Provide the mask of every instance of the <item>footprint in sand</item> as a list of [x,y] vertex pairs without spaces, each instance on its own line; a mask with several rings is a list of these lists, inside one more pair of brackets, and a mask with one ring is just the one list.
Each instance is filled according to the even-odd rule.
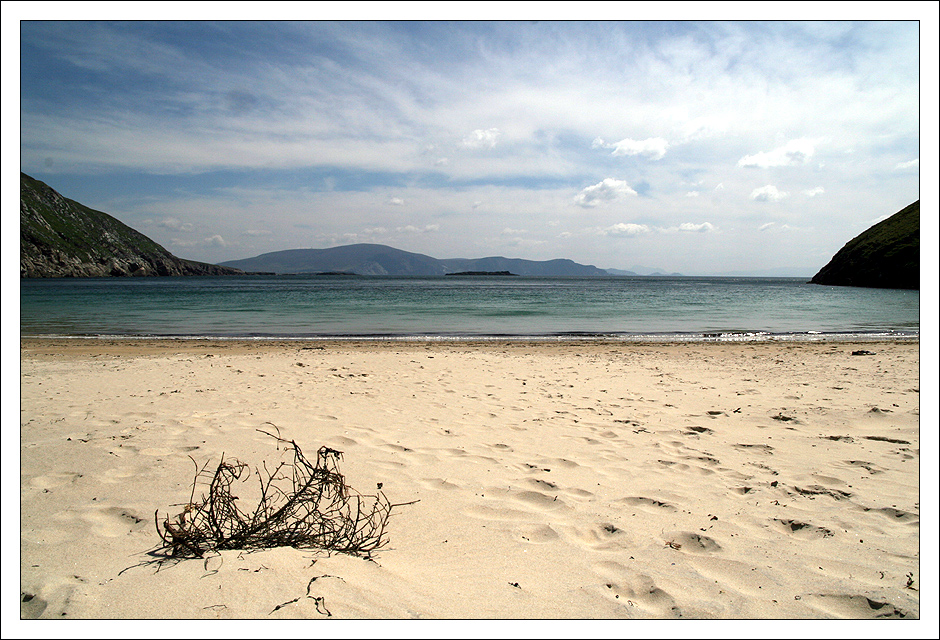
[[716,473],[711,469],[701,467],[697,465],[691,465],[678,462],[674,460],[668,460],[660,459],[656,461],[661,465],[677,471],[687,472],[699,475],[710,475]]
[[705,435],[710,434],[715,432],[711,429],[706,427],[696,426],[687,427],[688,431],[684,432],[684,435]]
[[739,443],[732,445],[736,448],[746,451],[757,452],[765,454],[773,454],[774,448],[768,445],[762,444],[749,444]]
[[535,544],[543,544],[552,542],[559,539],[559,535],[550,525],[544,524],[531,524],[514,527],[510,533],[513,539]]
[[853,467],[858,467],[864,469],[869,472],[869,474],[873,475],[884,472],[884,469],[870,462],[864,461],[854,460],[846,461],[845,463]]
[[847,619],[901,619],[918,617],[912,613],[902,610],[887,602],[873,600],[865,596],[859,595],[837,594],[810,594],[802,596],[802,600],[812,607],[831,617]]
[[774,521],[784,531],[796,537],[808,539],[828,538],[834,535],[832,531],[827,528],[817,526],[807,523],[791,519],[779,519],[775,518]]
[[335,436],[330,439],[331,444],[335,444],[338,448],[347,447],[351,447],[357,445],[358,441],[352,438],[344,436]]
[[685,553],[702,554],[707,555],[721,551],[722,547],[712,538],[692,532],[684,531],[664,533],[665,544],[671,548]]
[[474,505],[462,510],[463,514],[474,518],[492,521],[510,521],[529,520],[533,517],[531,513],[518,510],[507,507],[499,507],[487,505]]
[[677,511],[676,507],[668,503],[655,499],[644,497],[626,497],[619,500],[621,502],[634,506],[649,507],[655,510]]
[[101,506],[88,509],[79,518],[91,526],[92,533],[105,537],[116,537],[125,535],[142,526],[150,525],[134,511],[126,508]]
[[602,551],[617,548],[624,548],[633,542],[624,530],[612,523],[603,522],[587,527],[564,525],[560,525],[561,531],[572,541],[582,547],[595,551]]
[[589,499],[593,497],[594,493],[579,488],[561,487],[553,482],[547,480],[534,478],[526,478],[520,482],[536,491],[545,493],[551,495],[560,495],[564,494],[566,497],[580,499]]
[[76,482],[79,478],[83,477],[81,473],[75,472],[54,472],[48,474],[37,476],[33,478],[29,481],[30,485],[38,489],[45,491],[71,483]]
[[126,466],[122,466],[106,470],[99,478],[101,482],[109,484],[121,483],[126,481],[128,479],[143,474],[142,470],[136,467]]
[[525,505],[531,507],[544,510],[567,509],[568,505],[556,495],[550,495],[539,491],[531,490],[509,490],[508,497]]
[[461,488],[460,485],[453,483],[441,478],[419,478],[417,481],[421,486],[430,490],[443,490],[452,491]]
[[20,607],[21,619],[28,619],[26,620],[38,619],[48,607],[48,603],[42,598],[35,594],[28,591],[20,592]]
[[140,450],[139,453],[143,455],[154,457],[164,457],[169,456],[175,453],[177,451],[175,449],[159,447],[153,447]]
[[682,617],[673,596],[657,586],[653,578],[648,575],[632,572],[620,563],[612,561],[595,562],[591,568],[601,577],[603,592],[610,598],[625,606],[638,608],[645,615],[659,618]]
[[863,511],[868,512],[874,512],[883,515],[891,521],[907,524],[915,525],[919,525],[919,515],[911,513],[891,507],[883,507],[881,508],[863,508]]

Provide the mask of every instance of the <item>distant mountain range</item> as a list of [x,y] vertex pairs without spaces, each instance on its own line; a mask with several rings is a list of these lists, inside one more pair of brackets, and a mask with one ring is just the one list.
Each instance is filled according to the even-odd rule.
[[[635,271],[599,268],[565,259],[538,261],[500,257],[439,259],[378,244],[358,244],[322,249],[299,249],[279,251],[216,265],[178,258],[159,244],[111,216],[64,197],[44,183],[21,172],[20,253],[21,277],[165,276],[170,275],[242,275],[250,273],[302,274],[335,273],[355,275],[425,276],[469,273],[497,274],[502,273],[524,276],[621,276],[658,275],[681,276],[634,267]],[[919,241],[919,200],[851,240],[811,280],[817,284],[918,289],[920,260]]]
[[240,269],[247,272],[266,272],[283,274],[343,273],[361,275],[417,276],[442,276],[450,273],[471,272],[506,272],[522,276],[609,276],[608,271],[589,265],[579,264],[567,259],[536,261],[501,257],[438,259],[422,254],[409,252],[379,244],[354,244],[324,249],[298,249],[273,252],[246,259],[223,262],[222,266]]
[[20,252],[21,277],[163,276],[170,275],[229,275],[242,274],[239,270],[178,258],[154,241],[107,214],[87,207],[62,196],[43,182],[21,173]]
[[888,218],[874,225],[847,243],[810,281],[815,284],[882,288],[919,289],[920,262],[919,239],[919,199]]

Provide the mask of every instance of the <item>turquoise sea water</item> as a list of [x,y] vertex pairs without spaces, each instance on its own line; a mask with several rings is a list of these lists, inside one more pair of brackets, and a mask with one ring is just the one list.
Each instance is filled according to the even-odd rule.
[[264,338],[268,337],[321,338],[471,339],[496,337],[554,339],[574,336],[632,340],[657,339],[679,340],[824,339],[828,337],[882,337],[913,338],[919,336],[919,293],[914,291],[818,286],[797,278],[617,277],[599,278],[483,277],[231,276],[226,277],[47,279],[20,280],[20,327],[22,336],[83,336]]

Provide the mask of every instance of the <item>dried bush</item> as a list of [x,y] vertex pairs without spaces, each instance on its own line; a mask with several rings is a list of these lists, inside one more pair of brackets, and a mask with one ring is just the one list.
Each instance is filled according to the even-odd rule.
[[[222,459],[213,473],[208,472],[208,461],[196,474],[189,503],[175,518],[166,517],[161,525],[156,514],[157,530],[163,542],[163,550],[173,558],[203,558],[207,552],[226,550],[254,550],[284,546],[308,549],[323,549],[368,557],[386,544],[385,527],[392,507],[379,486],[376,496],[364,496],[347,486],[338,466],[342,452],[323,446],[318,450],[316,464],[310,464],[296,443],[268,433],[293,452],[293,460],[280,462],[273,471],[255,469],[261,492],[257,506],[249,512],[241,508],[232,490],[238,481],[247,481],[250,477],[247,465],[234,459]],[[200,499],[194,499],[200,481],[204,486]]]

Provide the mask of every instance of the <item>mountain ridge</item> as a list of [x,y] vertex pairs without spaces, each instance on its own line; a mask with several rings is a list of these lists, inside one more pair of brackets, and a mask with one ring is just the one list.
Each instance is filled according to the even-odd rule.
[[266,253],[251,258],[221,262],[220,265],[255,272],[293,273],[300,274],[331,272],[341,272],[362,275],[415,276],[442,276],[448,273],[469,271],[490,272],[506,271],[523,276],[609,276],[608,272],[592,265],[583,265],[568,259],[558,259],[539,261],[493,256],[482,258],[462,258],[440,259],[379,244],[358,243],[323,249],[291,249]]

